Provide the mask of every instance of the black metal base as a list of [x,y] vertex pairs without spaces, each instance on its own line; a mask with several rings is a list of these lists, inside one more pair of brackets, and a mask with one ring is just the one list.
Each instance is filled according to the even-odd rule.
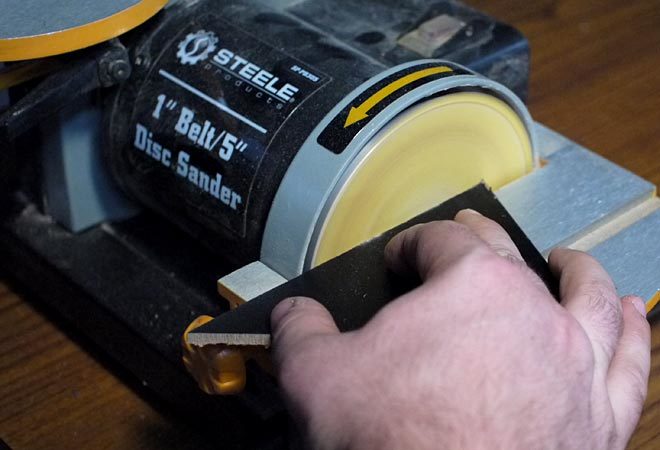
[[208,435],[211,442],[224,448],[279,448],[287,445],[291,428],[273,379],[256,368],[248,368],[249,388],[241,396],[211,397],[203,394],[185,371],[180,360],[180,338],[187,325],[197,316],[203,314],[218,315],[228,307],[216,292],[216,280],[232,268],[223,267],[219,258],[212,255],[193,240],[156,217],[146,213],[122,223],[101,225],[79,234],[70,233],[39,212],[34,205],[18,195],[1,208],[6,212],[0,222],[0,249],[5,271],[19,283],[21,287],[80,331],[105,353],[135,377],[135,385],[153,391],[176,411],[200,425],[200,432]]

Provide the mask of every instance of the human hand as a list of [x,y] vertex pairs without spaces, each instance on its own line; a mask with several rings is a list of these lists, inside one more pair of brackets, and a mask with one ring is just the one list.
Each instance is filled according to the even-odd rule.
[[507,233],[494,222],[473,211],[461,211],[454,220],[415,226],[393,238],[384,254],[390,268],[397,273],[418,273],[424,284],[390,303],[360,330],[340,334],[327,310],[314,300],[301,298],[282,301],[272,312],[274,356],[281,387],[292,412],[300,424],[311,448],[407,449],[441,448],[498,449],[624,449],[637,423],[646,394],[650,360],[650,331],[642,299],[634,297],[619,298],[610,277],[592,257],[578,251],[559,249],[552,252],[548,262],[560,281],[561,305],[556,302],[540,279],[527,267]]

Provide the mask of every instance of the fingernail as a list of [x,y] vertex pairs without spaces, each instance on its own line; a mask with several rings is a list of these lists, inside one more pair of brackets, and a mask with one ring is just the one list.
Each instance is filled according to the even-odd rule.
[[475,210],[470,208],[465,208],[467,209],[464,209],[460,212],[463,212],[480,216],[482,216],[482,214]]
[[627,297],[627,302],[628,300],[643,317],[646,317],[647,313],[646,310],[646,305],[642,299],[638,297]]

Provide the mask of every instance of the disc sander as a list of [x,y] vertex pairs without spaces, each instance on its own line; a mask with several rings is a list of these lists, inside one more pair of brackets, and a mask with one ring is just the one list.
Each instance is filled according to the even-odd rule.
[[167,0],[117,0],[113,1],[89,0],[4,0],[0,17],[0,61],[15,61],[32,59],[66,53],[94,45],[120,35],[138,26],[154,15],[166,5]]
[[430,59],[411,61],[388,68],[378,66],[358,53],[339,57],[341,46],[330,48],[322,34],[313,39],[299,27],[261,24],[270,14],[249,9],[241,10],[254,28],[242,23],[236,10],[211,1],[175,4],[157,17],[151,31],[134,45],[139,49],[150,49],[151,64],[135,64],[130,80],[117,90],[109,113],[105,153],[107,163],[118,184],[139,203],[163,215],[239,268],[258,260],[288,280],[483,181],[495,189],[530,172],[536,163],[533,148],[533,122],[523,102],[508,88],[453,62]]

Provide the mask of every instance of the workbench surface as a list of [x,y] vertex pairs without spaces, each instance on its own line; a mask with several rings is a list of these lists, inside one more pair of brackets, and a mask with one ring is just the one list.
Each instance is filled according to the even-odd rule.
[[[589,0],[467,0],[470,4],[520,29],[530,39],[533,53],[529,106],[535,119],[658,185],[660,181],[660,0],[602,0],[597,2]],[[190,426],[168,412],[122,369],[111,362],[72,328],[41,307],[37,300],[20,295],[23,287],[0,282],[0,437],[14,449],[124,448],[129,449],[202,449],[210,447]],[[630,449],[654,449],[660,447],[660,325],[656,322],[653,326],[653,359],[648,401],[639,428],[630,445]]]

